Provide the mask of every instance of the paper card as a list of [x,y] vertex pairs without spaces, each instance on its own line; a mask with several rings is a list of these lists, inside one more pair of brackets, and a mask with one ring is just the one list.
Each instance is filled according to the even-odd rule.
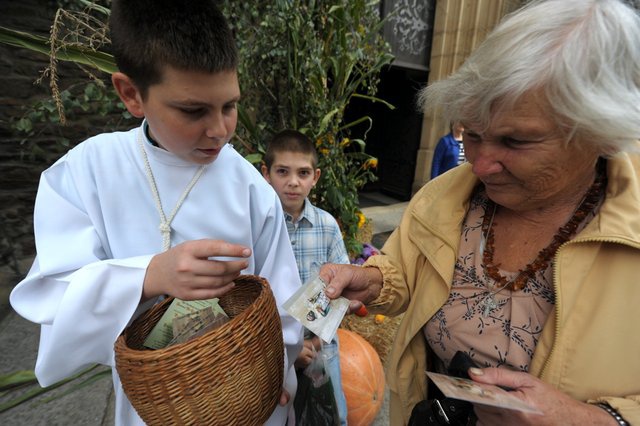
[[172,321],[172,331],[173,339],[175,340],[177,336],[188,333],[188,330],[198,330],[202,328],[211,317],[215,316],[212,309],[210,307],[191,313],[189,313],[183,316],[175,317]]
[[474,403],[498,407],[530,413],[538,414],[542,414],[541,411],[523,401],[506,391],[496,386],[487,384],[480,383],[467,379],[461,378],[430,372],[425,372],[428,376],[447,397],[467,401]]
[[193,314],[204,309],[211,308],[215,314],[226,314],[222,308],[218,305],[218,297],[213,299],[190,301],[185,301],[178,299],[174,299],[163,315],[147,337],[143,346],[153,349],[158,349],[166,347],[170,343],[173,338],[173,322],[175,318],[183,317],[189,314]]
[[343,297],[336,299],[329,299],[324,292],[326,285],[318,275],[298,289],[283,305],[283,308],[312,332],[320,337],[324,342],[329,343],[333,338],[341,322],[349,307],[349,300]]
[[228,317],[225,313],[214,312],[213,308],[210,306],[194,313],[190,313],[184,316],[175,318],[172,323],[173,333],[173,339],[169,342],[167,346],[183,343],[201,335],[230,321]]

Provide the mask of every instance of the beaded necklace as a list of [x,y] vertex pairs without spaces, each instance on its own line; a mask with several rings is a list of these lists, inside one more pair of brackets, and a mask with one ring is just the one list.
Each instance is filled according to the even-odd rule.
[[546,269],[559,247],[571,238],[582,221],[595,209],[604,193],[607,182],[605,169],[606,165],[605,161],[600,160],[597,167],[596,178],[571,218],[558,231],[554,236],[550,244],[539,252],[536,258],[523,269],[519,270],[517,276],[510,280],[499,273],[499,264],[494,264],[493,258],[494,254],[494,246],[493,219],[497,206],[493,201],[488,200],[487,211],[492,207],[493,212],[491,216],[485,214],[483,218],[482,231],[486,241],[483,251],[483,266],[487,275],[495,281],[495,287],[499,290],[490,292],[492,296],[506,288],[515,291],[523,289],[529,280],[533,278],[538,271]]

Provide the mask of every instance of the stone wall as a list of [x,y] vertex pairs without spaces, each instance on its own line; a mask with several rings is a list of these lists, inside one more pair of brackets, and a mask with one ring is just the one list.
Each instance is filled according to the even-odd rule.
[[[437,0],[436,6],[428,83],[439,80],[449,75],[457,69],[474,49],[479,45],[504,15],[518,8],[524,0],[476,0],[471,2],[464,0]],[[424,114],[422,124],[422,134],[417,156],[416,166],[412,188],[412,195],[416,192],[430,180],[431,167],[433,152],[440,137],[448,132],[448,124],[434,110],[429,110]]]
[[[0,270],[0,290],[12,287],[27,272],[35,251],[34,247],[32,225],[33,206],[40,173],[64,153],[68,149],[55,141],[65,137],[72,145],[104,130],[106,125],[114,121],[114,114],[105,117],[94,114],[79,114],[65,126],[50,123],[37,128],[35,136],[25,139],[25,135],[12,130],[12,123],[24,115],[27,107],[38,100],[48,99],[50,95],[47,81],[38,85],[34,83],[48,64],[48,56],[16,47],[0,44],[0,171]],[[23,0],[19,2],[0,1],[0,26],[40,35],[47,37],[56,9],[54,1]],[[59,62],[60,88],[87,81],[86,75],[74,64]]]

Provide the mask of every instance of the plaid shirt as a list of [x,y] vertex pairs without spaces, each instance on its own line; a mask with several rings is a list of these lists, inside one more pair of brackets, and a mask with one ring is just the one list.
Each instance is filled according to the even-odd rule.
[[285,212],[285,221],[296,260],[301,281],[304,285],[319,269],[324,263],[333,263],[346,264],[350,263],[339,226],[333,216],[327,212],[315,206],[307,198],[302,213],[294,224],[292,216]]

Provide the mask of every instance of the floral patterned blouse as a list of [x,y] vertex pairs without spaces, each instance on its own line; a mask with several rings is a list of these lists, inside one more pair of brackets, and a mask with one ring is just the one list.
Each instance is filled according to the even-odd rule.
[[[486,274],[482,265],[482,252],[480,248],[482,237],[482,224],[484,215],[493,213],[487,212],[488,200],[483,187],[479,187],[474,193],[463,225],[458,256],[455,268],[451,291],[448,300],[423,328],[428,345],[442,363],[439,369],[446,369],[457,349],[467,352],[478,365],[484,367],[506,367],[527,372],[545,322],[555,303],[553,283],[553,262],[544,270],[539,270],[521,291],[502,289],[494,294],[495,305],[489,305],[484,301],[490,293],[501,287]],[[596,214],[603,199],[578,227],[576,233],[580,232]],[[517,273],[500,270],[501,275],[510,280],[516,277]]]

